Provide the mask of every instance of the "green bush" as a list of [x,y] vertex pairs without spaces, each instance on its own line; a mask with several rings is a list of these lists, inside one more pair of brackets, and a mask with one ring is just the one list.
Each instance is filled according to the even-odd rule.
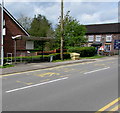
[[[16,60],[17,62],[21,62],[21,58],[22,60],[22,62],[35,62],[45,61],[49,61],[49,55],[45,55],[41,56],[43,55],[39,55],[37,56],[26,56],[20,57],[16,57]],[[4,59],[6,63],[7,61],[7,59],[12,59],[10,57],[7,58],[6,56]],[[15,58],[13,56],[12,58],[13,63],[15,60]]]
[[[53,56],[53,60],[60,60],[60,53],[55,53],[53,54],[45,55],[41,56],[43,55],[33,56],[26,56],[20,57],[16,57],[16,62],[21,62],[21,58],[22,60],[22,62],[44,62],[42,61],[47,62],[51,61],[50,60],[50,57]],[[63,58],[65,59],[69,59],[70,58],[70,54],[66,52],[63,54]],[[8,62],[7,61],[7,59],[12,59],[10,57],[7,58],[6,56],[4,59],[4,63]],[[15,59],[13,56],[12,58],[13,63],[15,60]]]
[[[53,53],[55,54],[51,54],[48,56],[53,56],[53,60],[60,60],[61,58],[60,57],[60,53]],[[70,59],[70,53],[66,52],[64,52],[63,55],[63,59]]]
[[63,58],[66,59],[70,59],[70,53],[66,52],[63,54]]
[[71,52],[79,53],[81,57],[90,57],[95,55],[96,51],[95,47],[72,47],[68,49],[68,52],[70,52],[73,53]]

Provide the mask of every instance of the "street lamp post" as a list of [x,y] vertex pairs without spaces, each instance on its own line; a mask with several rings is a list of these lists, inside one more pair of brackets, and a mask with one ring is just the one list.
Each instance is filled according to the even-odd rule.
[[3,60],[4,62],[4,57],[3,44],[3,11],[4,1],[2,0],[1,9],[1,65],[2,67],[4,63]]
[[60,50],[61,54],[60,57],[61,55],[61,60],[63,60],[63,30],[64,32],[63,27],[63,0],[61,0],[61,46]]

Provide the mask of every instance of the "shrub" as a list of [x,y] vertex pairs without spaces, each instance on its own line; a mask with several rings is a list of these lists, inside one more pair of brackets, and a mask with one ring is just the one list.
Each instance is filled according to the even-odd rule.
[[66,52],[63,54],[63,58],[66,59],[70,59],[70,53]]
[[[16,57],[16,61],[19,62],[21,62],[21,58],[22,60],[22,62],[37,62],[45,61],[49,61],[49,55],[45,55],[41,56],[43,55],[39,55],[37,56],[26,56],[20,57]],[[11,59],[9,56],[8,58],[6,57],[5,56],[4,60],[7,61],[7,59]],[[13,56],[12,59],[13,63],[15,59]]]
[[90,57],[95,55],[96,51],[95,47],[72,47],[68,49],[68,52],[72,52],[79,53],[81,57]]
[[[48,55],[51,56],[52,55],[53,56],[53,60],[60,60],[60,53],[56,53]],[[70,59],[70,53],[66,52],[64,52],[63,55],[63,59]]]
[[[45,55],[41,56],[43,55],[33,56],[26,56],[20,57],[16,57],[16,61],[19,62],[21,62],[21,58],[22,60],[22,62],[29,62],[29,63],[32,62],[44,62],[42,61],[47,62],[51,61],[50,60],[50,57],[53,56],[53,60],[60,60],[60,53],[52,53],[54,54]],[[70,54],[67,52],[66,51],[63,55],[64,60],[65,59],[69,59],[70,58]],[[4,63],[8,62],[7,61],[7,59],[12,59],[10,57],[7,58],[6,56],[4,59]],[[13,63],[15,59],[14,58],[13,56],[12,58]]]

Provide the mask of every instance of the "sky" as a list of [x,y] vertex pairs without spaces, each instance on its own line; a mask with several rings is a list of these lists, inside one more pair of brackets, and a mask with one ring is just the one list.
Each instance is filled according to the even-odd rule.
[[[71,0],[66,1],[64,0],[64,13],[65,15],[67,11],[70,11],[70,15],[77,19],[80,23],[81,24],[87,25],[90,24],[96,24],[109,23],[113,23],[118,22],[118,0],[97,0],[87,0],[83,2],[83,0]],[[35,16],[33,15],[41,14],[47,17],[47,18],[53,25],[54,28],[57,23],[58,23],[58,18],[60,15],[60,2],[57,1],[59,0],[45,0],[47,1],[41,0],[31,0],[33,1],[27,0],[21,0],[21,2],[15,2],[19,0],[5,0],[5,6],[8,11],[17,19],[21,17],[20,16],[21,14],[26,16],[29,17],[33,18]]]

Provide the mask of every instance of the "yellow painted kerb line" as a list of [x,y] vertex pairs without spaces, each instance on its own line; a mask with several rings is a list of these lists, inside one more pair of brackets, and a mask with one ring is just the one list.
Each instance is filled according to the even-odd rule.
[[[52,67],[45,69],[39,69],[27,71],[19,72],[9,74],[1,75],[0,74],[0,78],[11,76],[17,75],[24,74],[32,72],[35,72],[44,70],[48,70],[51,69],[49,70],[54,69],[64,67],[66,66],[58,66],[56,67]],[[66,65],[69,66],[71,65]],[[73,65],[74,65],[74,64],[73,63]]]
[[[11,76],[17,75],[24,74],[32,72],[34,72],[46,70],[50,70],[59,68],[64,67],[65,67],[69,66],[67,67],[77,65],[84,64],[85,63],[84,61],[84,63],[70,64],[63,66],[51,67],[43,69],[37,69],[28,71],[18,72],[9,74],[1,75],[0,78]],[[92,62],[86,62],[86,63],[94,63]]]
[[111,107],[113,105],[119,101],[120,101],[120,97],[116,99],[102,108],[100,109],[96,112],[94,113],[100,113]]
[[114,113],[114,112],[119,110],[120,108],[120,103],[119,105],[111,109],[108,113]]

